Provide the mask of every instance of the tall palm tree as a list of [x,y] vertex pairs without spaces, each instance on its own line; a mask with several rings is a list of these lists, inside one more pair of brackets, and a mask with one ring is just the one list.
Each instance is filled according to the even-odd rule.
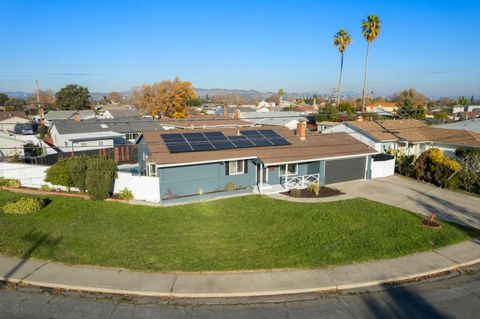
[[373,14],[369,14],[366,20],[362,20],[362,26],[361,24],[363,36],[367,41],[367,48],[366,57],[365,70],[363,86],[362,99],[362,111],[365,111],[366,87],[367,76],[368,66],[368,61],[369,49],[371,42],[376,39],[380,32],[381,26],[381,22],[378,16]]
[[344,52],[348,45],[350,45],[352,40],[351,37],[348,32],[342,28],[335,34],[334,39],[334,46],[336,47],[338,46],[339,51],[341,54],[341,58],[340,73],[337,92],[337,107],[340,103],[340,98],[341,84],[343,68],[344,54]]

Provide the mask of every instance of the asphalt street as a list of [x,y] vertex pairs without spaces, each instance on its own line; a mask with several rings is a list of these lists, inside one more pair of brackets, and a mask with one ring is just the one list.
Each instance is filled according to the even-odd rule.
[[0,318],[43,318],[196,318],[342,318],[478,318],[480,313],[480,264],[473,268],[420,282],[383,286],[361,290],[324,295],[311,294],[303,295],[234,299],[177,299],[173,300],[154,298],[133,298],[125,296],[97,295],[88,295],[71,292],[55,292],[33,288],[3,287],[0,291]]

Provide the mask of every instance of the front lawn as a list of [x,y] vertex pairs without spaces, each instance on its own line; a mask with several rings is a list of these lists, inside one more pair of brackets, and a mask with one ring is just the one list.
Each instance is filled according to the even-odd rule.
[[[193,271],[284,268],[312,268],[400,256],[466,240],[480,233],[444,223],[441,229],[430,229],[421,225],[419,216],[387,205],[363,199],[354,199],[337,202],[308,204],[286,202],[258,196],[247,196],[196,204],[162,208],[130,205],[118,203],[49,196],[50,204],[40,212],[32,215],[11,215],[0,213],[0,253],[15,256],[28,256],[72,264],[84,264],[119,267],[148,271]],[[26,196],[0,190],[0,207],[8,201]]]

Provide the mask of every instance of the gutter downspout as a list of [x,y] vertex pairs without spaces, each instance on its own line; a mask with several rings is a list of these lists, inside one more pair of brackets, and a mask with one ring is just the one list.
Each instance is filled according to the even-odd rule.
[[260,176],[259,181],[259,192],[262,196],[263,192],[263,164],[264,163],[260,162],[260,166],[259,166],[260,171],[259,178]]

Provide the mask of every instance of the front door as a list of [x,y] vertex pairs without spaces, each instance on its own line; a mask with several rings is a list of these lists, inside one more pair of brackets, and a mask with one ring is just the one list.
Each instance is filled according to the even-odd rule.
[[268,169],[264,167],[262,168],[261,164],[257,164],[257,183],[261,182],[260,181],[260,173],[262,169],[263,171],[261,175],[262,175],[262,182],[265,183],[268,181],[267,175],[268,173]]

